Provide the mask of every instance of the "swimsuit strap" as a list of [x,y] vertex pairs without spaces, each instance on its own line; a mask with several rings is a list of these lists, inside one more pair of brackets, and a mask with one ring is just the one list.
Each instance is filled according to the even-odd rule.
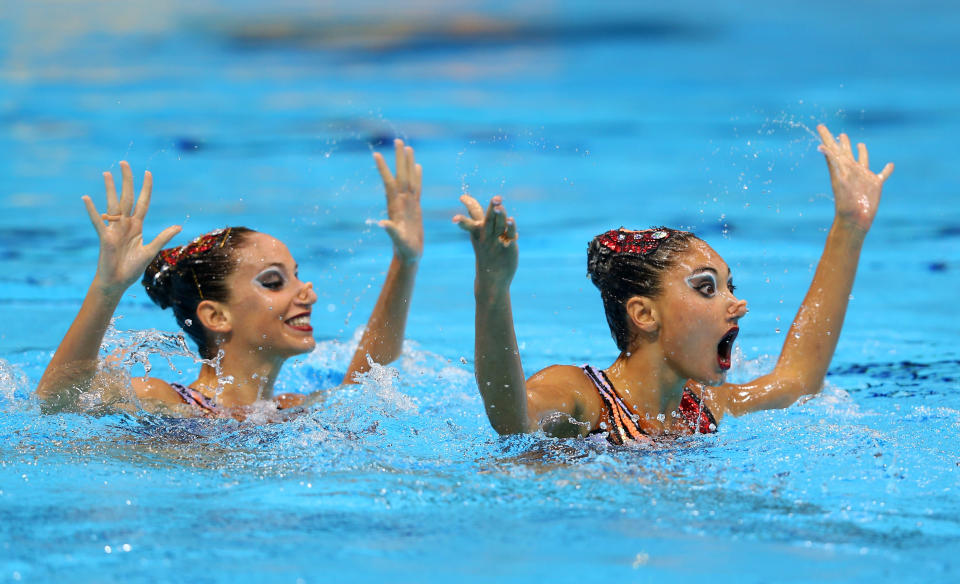
[[691,431],[695,433],[712,433],[717,431],[718,424],[710,411],[702,399],[697,396],[690,388],[685,386],[678,412],[687,423]]
[[605,372],[589,365],[583,365],[581,368],[596,387],[606,409],[600,421],[607,421],[607,429],[600,427],[591,433],[607,432],[607,438],[611,443],[619,445],[628,440],[641,440],[648,439],[648,436],[635,421],[636,417],[623,402]]
[[221,413],[219,408],[214,401],[196,390],[178,383],[170,383],[171,387],[178,393],[183,401],[188,405],[198,407],[206,412],[210,414],[217,415]]

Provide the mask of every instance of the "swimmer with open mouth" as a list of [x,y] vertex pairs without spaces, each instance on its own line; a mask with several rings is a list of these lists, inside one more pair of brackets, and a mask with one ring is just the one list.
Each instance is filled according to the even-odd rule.
[[813,280],[788,333],[775,370],[742,385],[725,382],[741,318],[747,314],[746,302],[736,297],[729,267],[711,247],[691,233],[662,227],[639,231],[615,228],[592,239],[588,251],[588,273],[601,295],[610,329],[620,353],[608,367],[553,365],[525,378],[514,331],[509,289],[518,261],[516,222],[506,212],[501,197],[494,197],[486,210],[470,195],[460,197],[468,211],[452,219],[471,236],[476,259],[475,375],[492,428],[502,434],[542,431],[559,438],[603,433],[611,444],[649,440],[655,436],[713,432],[725,414],[737,415],[758,410],[787,407],[802,396],[820,391],[839,337],[863,242],[876,214],[883,185],[894,169],[889,163],[878,173],[871,172],[866,145],[858,144],[855,151],[845,133],[834,137],[825,126],[819,125],[820,151],[825,155],[834,195],[835,216]]

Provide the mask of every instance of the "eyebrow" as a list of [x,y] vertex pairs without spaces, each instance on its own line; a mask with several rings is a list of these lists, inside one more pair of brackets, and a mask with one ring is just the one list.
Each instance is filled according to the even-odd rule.
[[272,270],[280,271],[286,278],[286,270],[285,266],[281,263],[276,262],[267,265],[257,272],[256,277],[261,275]]
[[[698,275],[702,273],[711,273],[715,275],[719,280],[719,272],[714,268],[710,266],[703,266],[693,270],[691,276]],[[728,282],[732,280],[733,276],[728,270]]]
[[[274,262],[269,264],[263,269],[265,270],[274,267],[286,270],[286,265],[280,262]],[[299,268],[298,264],[294,264],[294,271],[297,271]]]

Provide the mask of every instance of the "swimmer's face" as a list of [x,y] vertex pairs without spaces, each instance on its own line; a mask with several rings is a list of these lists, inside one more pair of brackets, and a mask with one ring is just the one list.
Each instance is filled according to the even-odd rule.
[[285,358],[310,351],[316,346],[310,321],[312,305],[318,300],[311,283],[299,281],[296,263],[286,246],[277,239],[262,233],[252,233],[241,247],[234,252],[235,269],[226,281],[231,295],[226,304],[231,322],[231,344],[235,341],[238,347],[259,351],[269,358]]
[[660,313],[659,337],[666,360],[679,376],[709,385],[718,385],[724,382],[730,362],[733,341],[738,331],[738,322],[746,313],[746,302],[735,297],[732,279],[729,268],[719,255],[703,241],[691,240],[689,247],[672,268],[663,273],[662,294],[655,300]]

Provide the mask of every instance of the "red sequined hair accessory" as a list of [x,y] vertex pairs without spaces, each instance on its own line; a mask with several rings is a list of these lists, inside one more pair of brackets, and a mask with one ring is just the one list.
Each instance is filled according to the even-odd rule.
[[628,230],[623,227],[606,232],[598,237],[598,242],[605,247],[616,253],[630,253],[644,255],[652,253],[676,231],[665,228],[658,228],[639,231]]
[[205,252],[215,247],[223,247],[229,237],[231,228],[217,230],[200,236],[195,239],[186,245],[165,249],[160,252],[160,257],[168,267],[175,267],[181,259]]

